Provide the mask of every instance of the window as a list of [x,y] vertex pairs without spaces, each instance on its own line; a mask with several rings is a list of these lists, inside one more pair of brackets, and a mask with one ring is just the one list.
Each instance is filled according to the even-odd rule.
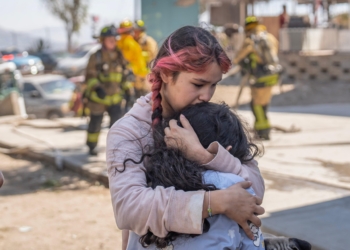
[[58,79],[60,80],[55,80],[48,82],[47,82],[40,84],[40,87],[48,94],[54,94],[66,92],[71,92],[75,89],[75,85],[73,83],[66,79]]
[[23,88],[23,92],[30,92],[36,90],[37,90],[33,84],[29,83],[24,83]]

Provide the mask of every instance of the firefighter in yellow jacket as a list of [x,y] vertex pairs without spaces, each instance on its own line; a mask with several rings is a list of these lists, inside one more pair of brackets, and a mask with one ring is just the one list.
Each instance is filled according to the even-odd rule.
[[134,74],[136,79],[134,83],[135,92],[143,91],[142,90],[144,86],[139,84],[138,78],[146,78],[148,73],[147,64],[145,60],[143,55],[141,46],[135,40],[133,36],[134,29],[133,24],[130,20],[125,20],[121,22],[119,27],[117,31],[120,36],[119,40],[117,42],[117,46],[122,52],[124,57],[130,64],[130,66]]
[[136,22],[135,20],[134,36],[135,40],[139,43],[142,49],[143,56],[147,63],[148,68],[150,68],[150,64],[155,58],[158,52],[158,46],[156,41],[150,36],[145,32],[146,30],[145,24],[143,20],[137,20]]
[[[148,69],[150,69],[151,65],[151,63],[155,58],[158,52],[158,47],[157,43],[153,38],[146,34],[145,30],[146,30],[145,24],[143,20],[136,20],[134,26],[134,39],[138,42],[141,47],[142,51],[142,54],[146,63]],[[135,90],[135,92],[136,96],[140,96],[144,95],[148,92],[150,92],[150,87],[146,82],[146,78],[144,77],[136,77],[136,80],[135,85],[139,87]]]
[[101,49],[91,55],[87,66],[85,79],[87,86],[84,94],[88,101],[87,105],[90,110],[90,121],[88,127],[87,143],[90,155],[96,155],[95,147],[97,146],[99,136],[104,112],[107,111],[110,118],[110,126],[112,126],[114,122],[122,116],[121,103],[125,94],[130,89],[130,82],[132,79],[132,72],[127,68],[128,64],[121,52],[115,45],[116,41],[116,28],[113,26],[107,26],[102,29],[99,38],[102,45]]
[[267,109],[272,97],[272,87],[278,83],[279,79],[279,75],[281,71],[281,67],[278,62],[278,41],[274,36],[266,31],[266,27],[260,24],[257,18],[253,16],[246,18],[245,27],[246,38],[244,40],[242,48],[238,51],[234,60],[234,64],[240,64],[244,73],[249,74],[249,82],[251,86],[251,94],[252,98],[251,105],[252,110],[255,117],[255,121],[254,128],[261,139],[269,140],[269,136],[271,128],[267,115]]

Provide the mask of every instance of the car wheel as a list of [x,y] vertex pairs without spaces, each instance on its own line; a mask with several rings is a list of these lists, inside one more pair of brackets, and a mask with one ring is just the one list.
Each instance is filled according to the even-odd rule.
[[47,119],[54,120],[58,118],[61,118],[62,116],[62,114],[58,111],[50,111],[47,116]]

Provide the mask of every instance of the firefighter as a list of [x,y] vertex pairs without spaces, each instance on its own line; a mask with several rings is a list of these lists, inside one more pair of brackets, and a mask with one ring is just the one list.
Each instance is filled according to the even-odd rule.
[[124,97],[124,94],[128,92],[130,85],[129,81],[132,77],[132,73],[127,67],[127,62],[124,58],[120,50],[116,48],[116,28],[113,26],[107,26],[101,30],[99,39],[102,45],[102,48],[90,56],[86,71],[86,75],[85,80],[87,85],[84,94],[88,101],[87,105],[90,111],[90,119],[87,134],[87,143],[90,155],[97,155],[95,148],[97,145],[104,113],[106,110],[110,118],[110,127],[122,116],[121,103]]
[[255,121],[254,128],[259,138],[269,140],[271,127],[267,115],[267,109],[271,99],[272,93],[272,87],[278,83],[281,70],[281,67],[278,62],[278,41],[274,36],[266,31],[266,27],[260,24],[257,18],[253,16],[246,18],[245,25],[245,29],[246,37],[243,43],[242,48],[238,51],[234,60],[234,64],[240,64],[244,73],[249,74],[249,82],[251,86],[251,94],[252,98],[251,105],[252,111],[255,117]]
[[145,79],[148,73],[147,64],[144,58],[141,47],[138,42],[134,39],[133,35],[134,31],[134,26],[132,21],[128,20],[125,20],[121,22],[119,27],[117,31],[120,35],[120,39],[117,42],[117,46],[122,52],[125,58],[130,64],[130,66],[135,76],[134,88],[135,94],[134,98],[140,96],[140,93],[143,93],[144,83],[141,79]]
[[[142,51],[142,54],[147,66],[148,70],[151,66],[151,62],[153,61],[156,56],[158,52],[158,47],[157,43],[153,38],[146,34],[145,29],[146,31],[145,23],[141,20],[137,20],[134,24],[134,39],[138,42],[141,47]],[[144,77],[137,76],[136,78],[135,85],[135,95],[138,97],[146,94],[151,91],[150,90],[150,86],[148,86],[146,82],[146,78]]]
[[135,20],[134,31],[134,36],[135,40],[141,45],[143,55],[147,63],[147,65],[150,69],[150,64],[155,58],[158,52],[158,47],[157,43],[151,36],[147,35],[146,30],[145,24],[143,20],[137,20],[136,22]]

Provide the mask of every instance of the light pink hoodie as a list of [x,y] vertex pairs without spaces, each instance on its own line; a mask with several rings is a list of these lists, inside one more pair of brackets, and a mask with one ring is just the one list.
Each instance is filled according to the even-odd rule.
[[[131,158],[137,161],[140,159],[144,147],[153,143],[151,127],[151,114],[152,114],[150,102],[151,94],[146,96],[139,98],[130,111],[113,125],[108,134],[107,141],[107,162],[109,181],[109,185],[116,222],[119,228],[130,230],[139,235],[145,234],[150,229],[157,237],[165,237],[169,231],[178,232],[188,234],[202,234],[202,214],[204,195],[205,191],[190,191],[192,192],[176,191],[173,187],[167,188],[159,186],[155,189],[147,187],[146,177],[143,164],[136,164],[129,161],[126,165],[125,171],[121,173],[117,172],[114,168],[123,169],[123,163],[126,158]],[[242,164],[238,159],[234,157],[224,148],[218,144],[218,151],[215,157],[212,161],[205,165],[207,169],[236,174],[253,183],[253,188],[258,197],[263,198],[264,192],[264,182],[257,166],[257,162],[253,160],[246,165]]]

